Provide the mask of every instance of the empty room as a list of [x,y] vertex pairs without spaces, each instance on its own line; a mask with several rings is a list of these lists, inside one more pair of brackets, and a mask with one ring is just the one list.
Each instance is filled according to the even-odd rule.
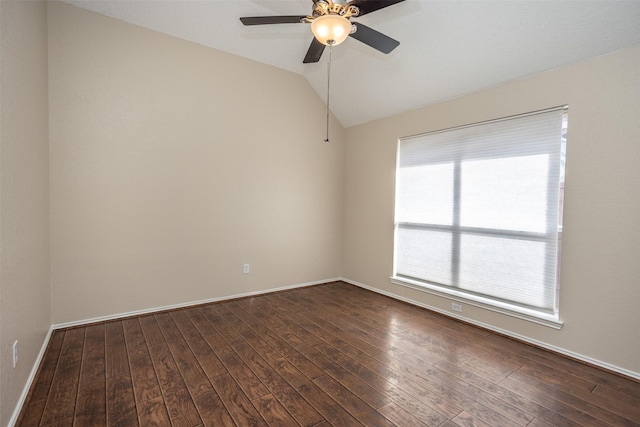
[[106,0],[24,1],[0,0],[0,426],[9,426],[567,426],[638,426],[640,419],[640,1],[633,1],[203,0]]

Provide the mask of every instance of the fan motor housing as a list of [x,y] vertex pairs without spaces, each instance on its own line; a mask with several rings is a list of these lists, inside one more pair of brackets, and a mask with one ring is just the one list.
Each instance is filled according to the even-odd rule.
[[355,17],[359,15],[360,11],[357,6],[351,5],[342,4],[338,2],[334,2],[330,0],[320,0],[315,3],[312,15],[313,18],[316,18],[320,16],[332,14],[342,16],[348,19],[351,17]]

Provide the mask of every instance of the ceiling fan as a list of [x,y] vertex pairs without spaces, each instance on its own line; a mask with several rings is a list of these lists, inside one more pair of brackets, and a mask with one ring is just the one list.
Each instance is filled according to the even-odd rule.
[[302,63],[314,63],[319,61],[326,46],[334,46],[341,43],[349,36],[376,49],[381,52],[387,54],[394,50],[400,43],[396,40],[360,23],[352,23],[349,19],[358,17],[398,3],[405,0],[352,0],[348,2],[344,0],[313,0],[312,14],[308,16],[291,15],[285,16],[271,16],[243,17],[239,19],[245,26],[272,24],[310,23],[314,37]]

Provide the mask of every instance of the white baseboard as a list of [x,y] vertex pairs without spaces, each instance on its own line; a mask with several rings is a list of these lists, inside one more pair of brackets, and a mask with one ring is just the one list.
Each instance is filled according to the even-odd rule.
[[7,427],[14,427],[17,421],[23,406],[25,402],[34,380],[35,380],[38,370],[46,352],[53,330],[54,329],[50,327],[46,335],[43,343],[29,375],[25,385],[17,403],[11,418],[10,419]]
[[604,369],[610,371],[615,372],[640,381],[640,373],[623,368],[595,359],[540,341],[506,330],[456,314],[429,305],[409,298],[404,297],[388,292],[345,278],[341,278],[342,281],[389,297],[395,299],[433,311],[480,327],[548,350]]
[[55,330],[101,322],[115,320],[123,318],[176,309],[205,304],[264,294],[298,288],[333,282],[341,280],[340,277],[291,285],[264,290],[207,299],[151,308],[92,318],[52,325],[52,329]]

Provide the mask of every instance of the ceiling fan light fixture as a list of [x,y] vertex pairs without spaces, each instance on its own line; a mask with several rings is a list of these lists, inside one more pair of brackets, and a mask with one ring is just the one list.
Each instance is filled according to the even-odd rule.
[[333,46],[340,44],[350,35],[352,23],[348,19],[342,16],[333,14],[327,14],[329,15],[318,16],[311,24],[311,29],[316,39],[324,45]]

